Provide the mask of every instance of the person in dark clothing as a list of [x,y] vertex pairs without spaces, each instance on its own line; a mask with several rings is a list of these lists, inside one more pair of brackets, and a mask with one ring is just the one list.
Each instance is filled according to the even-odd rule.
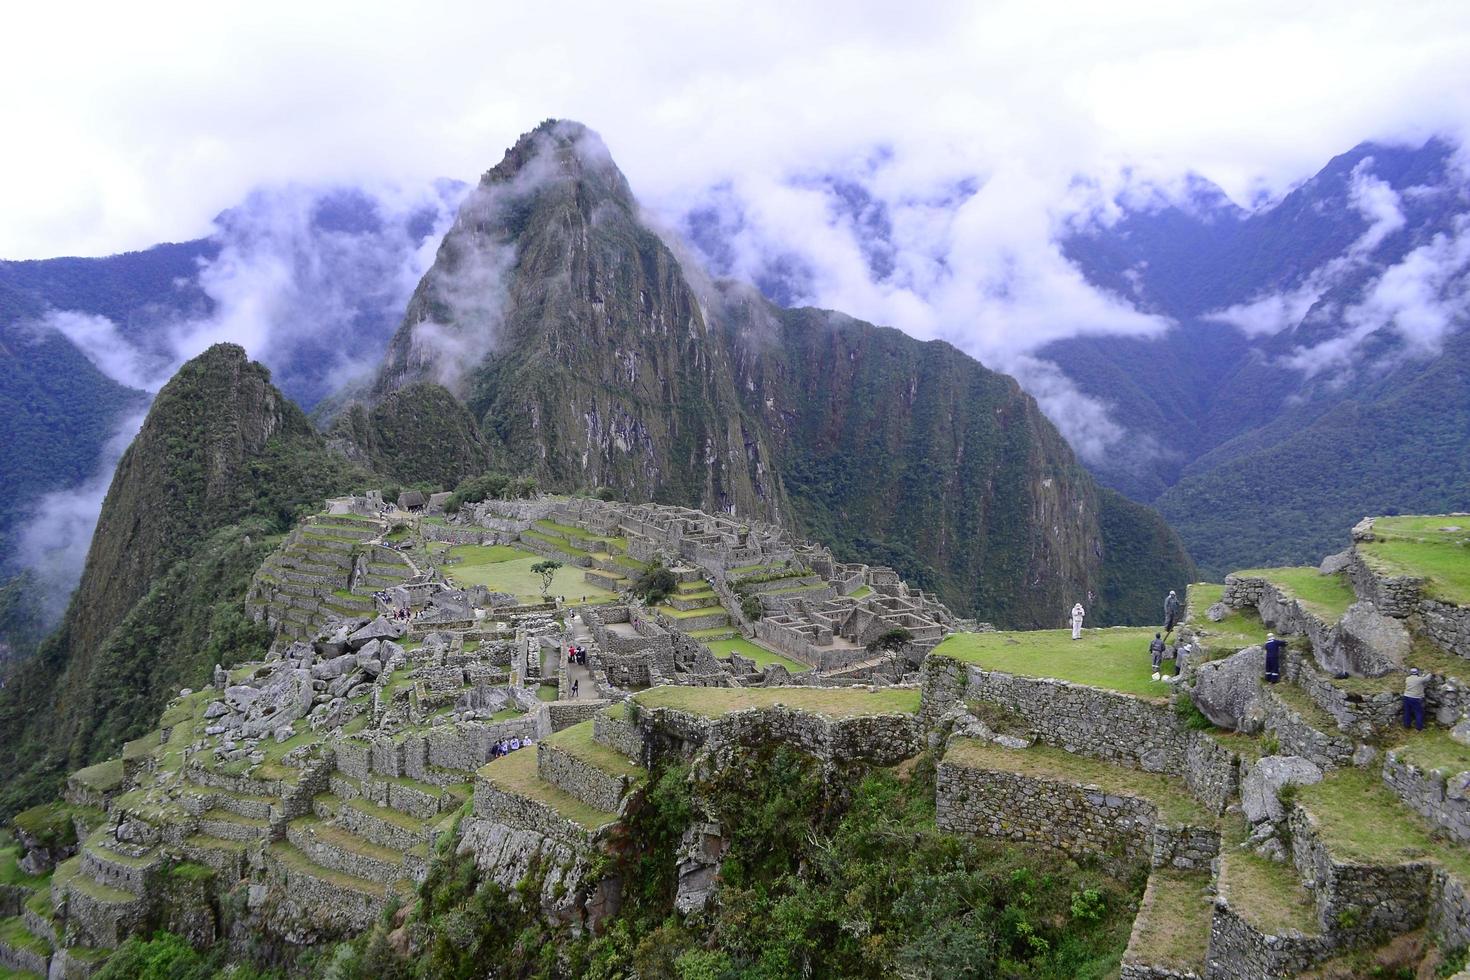
[[1170,590],[1164,604],[1164,635],[1168,635],[1179,621],[1180,607],[1180,602],[1175,591]]
[[1278,683],[1280,676],[1280,655],[1286,644],[1274,636],[1274,633],[1268,633],[1268,638],[1264,646],[1266,655],[1264,679],[1268,683]]
[[1166,647],[1161,635],[1157,632],[1149,647],[1152,660],[1152,679],[1156,681],[1161,679],[1161,663]]
[[1424,725],[1424,711],[1425,691],[1431,675],[1421,674],[1418,668],[1411,668],[1409,675],[1406,679],[1405,692],[1403,696],[1403,724],[1405,728],[1413,727],[1422,732]]

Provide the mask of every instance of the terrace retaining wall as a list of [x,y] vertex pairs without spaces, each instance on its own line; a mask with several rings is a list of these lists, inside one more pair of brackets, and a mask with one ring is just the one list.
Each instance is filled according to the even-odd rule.
[[1402,760],[1397,752],[1389,751],[1382,769],[1382,778],[1398,797],[1411,809],[1458,841],[1470,843],[1470,772],[1447,774],[1419,768]]

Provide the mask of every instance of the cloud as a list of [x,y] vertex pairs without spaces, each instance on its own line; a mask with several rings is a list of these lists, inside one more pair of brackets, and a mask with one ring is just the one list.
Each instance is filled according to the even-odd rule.
[[[368,191],[290,185],[260,190],[220,217],[214,236],[218,254],[201,263],[195,282],[212,312],[198,317],[146,309],[125,330],[105,317],[68,310],[52,310],[30,327],[57,331],[76,345],[105,375],[128,387],[155,394],[183,363],[218,341],[236,342],[272,369],[274,382],[308,407],[327,395],[364,378],[379,365],[386,340],[399,323],[406,300],[429,265],[462,191],[448,185],[408,188],[381,185]],[[56,489],[33,502],[15,562],[38,572],[56,602],[63,603],[80,577],[91,535],[118,459],[142,422],[143,415],[123,419],[99,458],[95,474],[77,486]]]
[[1282,292],[1264,294],[1247,302],[1204,314],[1204,319],[1235,327],[1249,337],[1272,336],[1300,324],[1326,293],[1372,262],[1373,255],[1388,237],[1404,228],[1406,220],[1401,208],[1400,195],[1386,182],[1372,174],[1373,157],[1367,157],[1356,165],[1350,175],[1348,202],[1366,223],[1366,227],[1345,251],[1308,272],[1296,288]]
[[121,419],[104,447],[93,475],[79,485],[47,493],[31,504],[21,528],[15,560],[20,566],[32,570],[40,583],[42,611],[48,623],[58,622],[81,575],[97,519],[118,462],[140,428],[146,413],[140,410]]
[[1363,299],[1343,310],[1342,319],[1345,329],[1325,342],[1296,348],[1282,361],[1309,378],[1336,371],[1339,384],[1347,380],[1368,340],[1378,334],[1390,334],[1401,343],[1388,356],[1390,361],[1410,357],[1426,357],[1438,354],[1447,335],[1465,323],[1465,312],[1470,301],[1470,214],[1457,215],[1451,232],[1436,234],[1429,242],[1408,252],[1402,260],[1388,268],[1367,288]]

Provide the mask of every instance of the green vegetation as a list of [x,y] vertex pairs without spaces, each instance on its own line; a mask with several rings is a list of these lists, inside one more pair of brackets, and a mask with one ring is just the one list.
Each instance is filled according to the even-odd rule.
[[544,600],[549,594],[554,580],[558,571],[564,567],[561,562],[553,560],[543,560],[532,565],[530,570],[540,578],[541,586],[540,594]]
[[843,718],[894,712],[915,713],[919,706],[919,690],[883,688],[872,691],[856,688],[718,688],[663,686],[637,693],[633,699],[644,708],[670,708],[708,717],[718,717],[733,711],[769,706],[779,703],[794,709],[809,711],[835,718]]
[[167,932],[160,932],[147,939],[136,937],[130,939],[113,952],[101,970],[93,975],[96,980],[216,980],[221,977],[230,980],[273,980],[284,975],[274,972],[260,972],[248,965],[232,961],[225,943],[220,943],[206,952],[196,951],[183,937]]
[[[541,602],[543,582],[542,575],[532,569],[545,560],[541,556],[501,546],[491,547],[463,545],[451,548],[447,553],[453,563],[445,568],[459,586],[482,585],[494,591],[512,594],[526,602]],[[581,601],[585,595],[587,603],[611,602],[615,597],[613,593],[587,583],[583,569],[565,565],[554,571],[550,588],[551,594],[564,595],[571,601]],[[513,557],[506,552],[514,552],[525,557]]]
[[12,820],[15,827],[37,841],[40,846],[50,848],[66,847],[75,843],[77,838],[72,806],[60,800],[30,808],[14,816]]
[[589,720],[569,727],[546,738],[543,743],[565,751],[591,766],[613,776],[625,776],[639,781],[647,774],[643,768],[619,753],[593,739],[593,722]]
[[[953,634],[940,643],[931,655],[946,656],[987,669],[1025,676],[1053,678],[1154,699],[1168,698],[1170,688],[1164,683],[1151,681],[1152,668],[1148,647],[1155,631],[1147,628],[1084,629],[1081,640],[1072,641],[1070,630]],[[1172,673],[1172,665],[1166,661],[1164,667]]]
[[1330,773],[1319,783],[1298,787],[1297,800],[1315,819],[1323,839],[1336,859],[1385,864],[1427,860],[1440,863],[1465,882],[1470,882],[1470,855],[1462,846],[1440,842],[1424,822],[1400,803],[1375,772],[1353,769],[1340,769]]
[[1131,958],[1146,964],[1166,966],[1182,972],[1189,971],[1198,976],[1204,976],[1204,961],[1211,928],[1212,902],[1208,894],[1211,883],[1209,873],[1160,868],[1153,871],[1128,949]]
[[711,640],[706,644],[716,657],[726,657],[733,653],[755,661],[757,667],[762,668],[772,665],[779,665],[794,673],[807,671],[812,669],[807,665],[761,646],[756,642],[736,636],[723,639]]
[[446,505],[446,512],[457,513],[464,504],[481,502],[488,499],[517,499],[533,495],[537,489],[536,480],[527,478],[514,478],[498,473],[487,473],[460,481]]
[[1235,846],[1224,846],[1221,852],[1220,890],[1237,914],[1264,933],[1270,935],[1281,935],[1291,931],[1313,936],[1320,932],[1316,919],[1315,902],[1303,886],[1294,867],[1289,863],[1279,863]]
[[[1143,881],[1121,882],[1075,864],[941,832],[934,823],[934,763],[923,759],[900,770],[856,771],[825,784],[819,764],[785,748],[767,749],[695,786],[682,765],[653,772],[646,803],[616,828],[607,871],[623,881],[623,908],[594,936],[548,927],[537,913],[542,877],[535,869],[517,888],[505,890],[479,877],[470,860],[449,851],[434,862],[407,923],[419,940],[412,957],[399,956],[388,939],[391,922],[333,954],[334,976],[344,980],[478,977],[488,975],[780,980],[795,976],[872,978],[923,977],[1101,978],[1116,974]],[[721,896],[713,912],[688,919],[673,913],[677,843],[695,813],[692,797],[697,794],[731,843],[721,867]]]
[[1446,729],[1432,727],[1409,735],[1395,750],[1402,761],[1427,771],[1437,771],[1448,777],[1470,770],[1470,747],[1451,739]]
[[900,650],[913,640],[912,632],[904,628],[898,627],[886,631],[866,645],[866,650],[871,653],[891,652]]
[[1374,523],[1374,541],[1358,544],[1358,551],[1381,572],[1392,575],[1424,578],[1426,593],[1445,602],[1470,606],[1470,517],[1438,516],[1377,518]]
[[944,758],[944,763],[992,771],[1011,772],[1019,775],[1078,784],[1096,785],[1108,793],[1148,800],[1158,807],[1161,818],[1169,822],[1208,826],[1214,823],[1180,781],[1158,774],[1124,768],[1047,746],[1035,745],[1023,750],[1010,749],[991,742],[967,738],[955,738]]
[[1215,583],[1193,583],[1188,588],[1186,606],[1186,621],[1204,636],[1202,642],[1212,657],[1235,652],[1246,647],[1264,643],[1268,632],[1255,609],[1230,609],[1224,619],[1214,623],[1207,618],[1206,611],[1223,597],[1224,585]]
[[553,702],[559,700],[559,686],[555,683],[543,683],[537,686],[536,692],[538,699],[544,702]]
[[665,566],[656,563],[648,566],[634,581],[630,591],[650,606],[662,603],[670,593],[674,592],[678,584],[674,574]]
[[595,830],[615,820],[617,815],[599,810],[547,782],[542,781],[537,774],[536,749],[522,749],[490,762],[478,771],[479,776],[500,789],[547,805],[563,817],[589,830]]
[[1251,569],[1234,572],[1236,576],[1243,578],[1262,578],[1282,589],[1285,593],[1299,600],[1305,608],[1329,623],[1337,621],[1357,598],[1345,574],[1321,575],[1317,567],[1301,567]]

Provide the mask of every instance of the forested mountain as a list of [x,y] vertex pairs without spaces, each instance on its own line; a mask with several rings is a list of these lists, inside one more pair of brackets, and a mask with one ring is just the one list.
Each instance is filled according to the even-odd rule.
[[[391,426],[409,389],[460,437],[449,453],[469,475],[481,459],[515,472],[529,467],[544,486],[567,489],[607,486],[622,495],[786,521],[845,556],[876,555],[890,561],[910,580],[934,589],[955,608],[1010,625],[1053,625],[1078,597],[1090,602],[1104,623],[1150,619],[1163,591],[1191,575],[1191,562],[1156,514],[1099,490],[1056,430],[1018,385],[942,342],[926,343],[828,311],[781,309],[747,288],[709,282],[643,223],[628,185],[596,135],[577,124],[551,121],[521,139],[470,195],[414,296],[377,380],[373,403],[340,419],[333,438],[402,479],[445,471],[434,425]],[[446,391],[467,405],[477,432],[455,420]],[[1112,557],[1130,551],[1126,568]]]
[[1115,418],[1139,438],[1095,466],[1101,479],[1139,500],[1156,502],[1205,569],[1216,574],[1236,566],[1305,562],[1332,549],[1335,529],[1370,513],[1438,512],[1470,506],[1470,474],[1462,449],[1470,440],[1470,348],[1465,335],[1470,257],[1470,180],[1453,147],[1435,139],[1416,149],[1365,144],[1341,156],[1274,205],[1250,213],[1233,205],[1216,189],[1197,180],[1188,199],[1133,209],[1111,227],[1092,229],[1067,241],[1067,254],[1096,283],[1177,324],[1159,339],[1077,338],[1041,350],[1086,392],[1110,404]]
[[301,509],[365,480],[364,474],[330,452],[303,412],[270,384],[269,372],[234,345],[220,344],[185,364],[154,400],[144,424],[117,467],[92,542],[83,576],[58,630],[46,639],[33,657],[14,670],[0,694],[0,770],[8,775],[0,794],[0,811],[54,790],[59,775],[117,749],[152,719],[187,677],[200,683],[214,664],[262,654],[270,638],[244,614],[244,593],[250,577]]

